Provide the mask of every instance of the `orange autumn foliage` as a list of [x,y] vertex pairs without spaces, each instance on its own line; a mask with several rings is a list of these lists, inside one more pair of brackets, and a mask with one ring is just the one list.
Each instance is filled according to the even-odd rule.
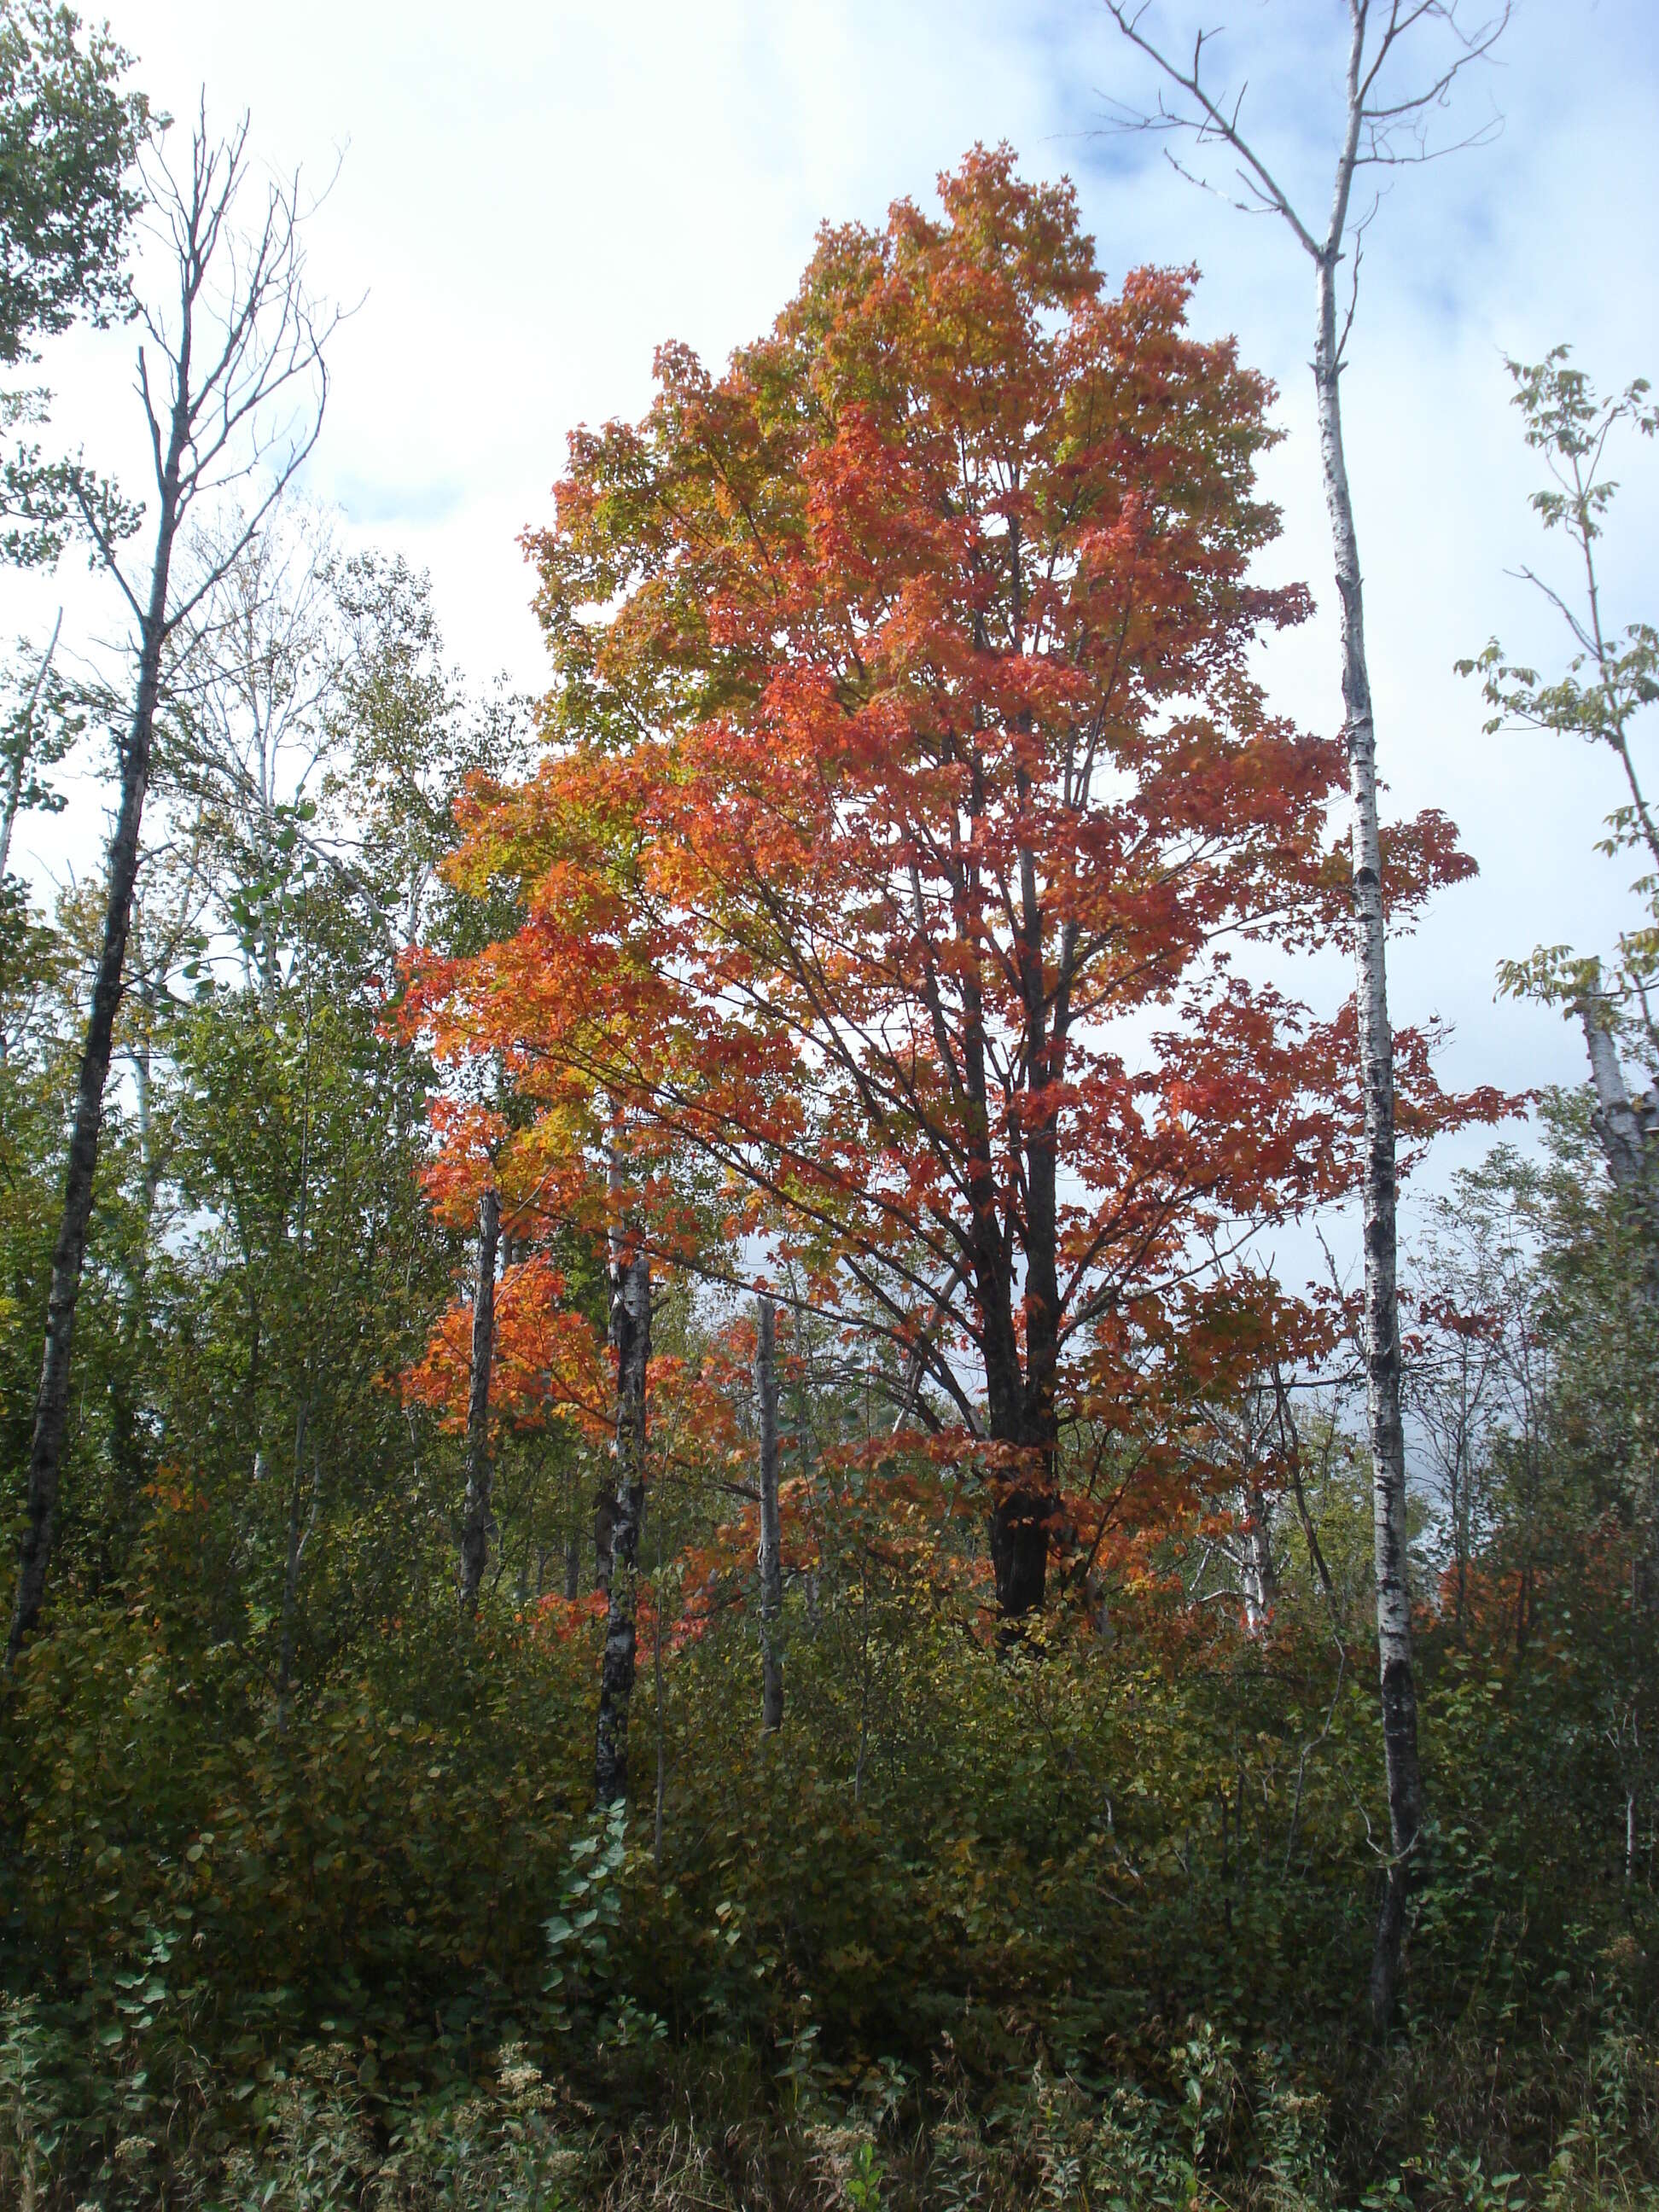
[[[1146,1429],[1206,1310],[1191,1287],[1205,1243],[1321,1204],[1345,1186],[1358,1128],[1349,1015],[1322,1022],[1235,963],[1240,946],[1302,951],[1345,927],[1328,808],[1344,781],[1341,747],[1273,715],[1250,668],[1257,641],[1307,614],[1304,589],[1257,580],[1279,519],[1254,487],[1273,392],[1225,342],[1200,342],[1186,325],[1193,273],[1139,270],[1108,294],[1068,188],[1024,183],[1007,152],[977,150],[941,184],[938,218],[900,201],[883,229],[826,228],[794,301],[715,379],[683,347],[659,351],[657,397],[644,420],[576,434],[552,525],[530,538],[556,678],[544,712],[550,757],[524,787],[473,787],[457,880],[514,884],[526,923],[475,957],[417,963],[407,1007],[441,1054],[499,1053],[534,1123],[503,1144],[502,1174],[591,1212],[601,1120],[628,1127],[634,1210],[662,1253],[696,1254],[701,1231],[674,1164],[694,1160],[730,1239],[764,1226],[827,1310],[884,1334],[930,1386],[915,1409],[970,1455],[995,1458],[990,1540],[1000,1604],[1015,1614],[1042,1601],[1048,1557],[1075,1516],[1060,1494],[1062,1443],[1079,1431]],[[1469,866],[1437,816],[1394,836],[1389,890],[1397,915]],[[1401,1041],[1407,1120],[1423,1131],[1493,1105],[1442,1095],[1420,1041]],[[1144,1510],[1170,1502],[1149,1478]]]

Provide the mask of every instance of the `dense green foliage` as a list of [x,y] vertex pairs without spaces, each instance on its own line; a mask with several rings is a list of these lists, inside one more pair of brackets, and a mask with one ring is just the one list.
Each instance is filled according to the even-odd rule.
[[[0,9],[0,372],[37,362],[41,343],[85,317],[100,324],[126,311],[131,302],[124,247],[143,199],[134,166],[152,120],[146,99],[122,82],[131,58],[102,28],[86,29],[70,9],[47,0],[5,0]],[[76,477],[92,484],[80,465],[50,459],[35,441],[19,440],[0,464],[0,559],[26,566],[54,562],[65,544]],[[0,428],[8,432],[45,421],[49,395],[42,389],[0,386]]]
[[11,368],[44,336],[64,330],[79,313],[106,313],[126,296],[120,253],[126,228],[140,203],[130,172],[148,114],[143,96],[122,90],[118,81],[131,60],[103,31],[86,34],[71,10],[39,0],[8,0],[0,17],[0,363]]

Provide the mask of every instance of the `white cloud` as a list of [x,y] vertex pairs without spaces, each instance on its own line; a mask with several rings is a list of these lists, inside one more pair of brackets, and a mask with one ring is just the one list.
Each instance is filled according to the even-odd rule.
[[[1279,564],[1330,599],[1308,384],[1312,273],[1277,224],[1241,217],[1163,167],[1151,142],[1094,136],[1106,93],[1133,97],[1149,84],[1098,6],[925,0],[804,0],[799,4],[413,0],[290,0],[281,9],[228,8],[222,0],[114,0],[113,20],[154,99],[187,118],[203,82],[218,117],[250,106],[261,155],[322,178],[348,149],[313,232],[313,274],[339,297],[368,296],[333,349],[335,393],[312,485],[344,507],[351,529],[429,564],[452,647],[480,679],[501,666],[533,687],[542,668],[518,532],[542,520],[572,425],[644,404],[654,343],[683,337],[714,360],[764,326],[788,295],[823,217],[876,219],[892,196],[922,196],[972,141],[1011,139],[1033,173],[1072,173],[1111,275],[1139,260],[1198,261],[1205,273],[1195,315],[1279,380],[1289,439],[1268,471],[1287,520]],[[1370,240],[1347,409],[1385,771],[1401,807],[1439,804],[1457,818],[1484,873],[1443,901],[1395,962],[1399,1014],[1455,1022],[1455,1079],[1577,1079],[1575,1040],[1551,1017],[1492,1002],[1494,961],[1540,939],[1605,939],[1615,923],[1620,880],[1589,848],[1613,791],[1603,763],[1537,740],[1484,739],[1478,697],[1449,668],[1492,632],[1548,661],[1557,642],[1504,570],[1537,551],[1502,356],[1573,338],[1587,367],[1611,382],[1657,361],[1656,53],[1649,0],[1530,0],[1465,112],[1492,99],[1507,118],[1497,144],[1396,179]],[[1261,127],[1299,189],[1323,204],[1338,82],[1337,10],[1326,0],[1235,0],[1234,29]],[[64,420],[95,451],[134,459],[123,337],[72,346],[58,366]],[[1607,554],[1614,606],[1650,614],[1659,509],[1652,457],[1632,471]],[[1318,623],[1273,651],[1271,681],[1289,711],[1329,726],[1337,714],[1334,634],[1323,604]],[[70,833],[85,866],[96,848],[96,809],[83,805]],[[14,581],[14,628],[51,587]],[[1187,0],[1168,0],[1166,21],[1191,27]]]

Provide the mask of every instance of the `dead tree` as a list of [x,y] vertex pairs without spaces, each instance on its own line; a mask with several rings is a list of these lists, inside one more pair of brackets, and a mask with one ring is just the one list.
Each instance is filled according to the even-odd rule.
[[[1419,1852],[1424,1816],[1412,1644],[1400,1336],[1396,1300],[1397,1188],[1394,1060],[1386,981],[1386,928],[1378,818],[1376,735],[1365,644],[1358,543],[1344,449],[1340,380],[1354,320],[1361,238],[1376,209],[1355,217],[1354,189],[1362,172],[1422,162],[1452,149],[1431,134],[1459,76],[1492,50],[1508,20],[1509,4],[1474,28],[1460,22],[1459,0],[1347,0],[1348,33],[1340,134],[1327,220],[1305,220],[1243,123],[1243,93],[1225,90],[1206,73],[1212,33],[1199,33],[1188,58],[1158,45],[1145,28],[1152,0],[1104,0],[1119,32],[1157,66],[1165,86],[1153,112],[1120,112],[1120,121],[1136,128],[1185,135],[1200,149],[1225,149],[1242,210],[1278,216],[1314,265],[1316,297],[1313,364],[1323,485],[1332,538],[1340,616],[1342,698],[1352,810],[1352,863],[1358,1049],[1364,1115],[1364,1304],[1368,1426],[1372,1472],[1379,1662],[1391,1844],[1370,1977],[1370,2009],[1379,2029],[1391,2018],[1401,1969],[1407,1891]],[[1446,42],[1418,79],[1402,86],[1396,72],[1436,33]],[[1346,313],[1338,309],[1343,260],[1352,269]],[[1471,145],[1487,135],[1483,130],[1456,143]]]
[[[133,693],[119,750],[120,792],[108,859],[102,938],[81,1055],[60,1225],[55,1244],[30,1455],[26,1516],[6,1662],[9,1670],[40,1616],[52,1547],[64,1444],[74,1330],[99,1154],[104,1096],[121,994],[155,721],[168,661],[212,590],[252,538],[315,445],[328,392],[325,349],[339,316],[317,309],[306,287],[302,230],[307,212],[297,181],[267,187],[256,220],[240,222],[251,191],[246,118],[226,139],[210,138],[204,107],[191,134],[189,160],[178,174],[158,157],[149,177],[150,228],[170,258],[177,294],[167,303],[141,307],[137,390],[143,411],[154,474],[154,531],[147,578],[130,573],[122,548],[133,532],[133,512],[89,475],[73,482],[79,518],[96,558],[117,585],[132,618]],[[185,521],[236,489],[248,491],[240,526],[182,586],[174,586],[174,557]]]

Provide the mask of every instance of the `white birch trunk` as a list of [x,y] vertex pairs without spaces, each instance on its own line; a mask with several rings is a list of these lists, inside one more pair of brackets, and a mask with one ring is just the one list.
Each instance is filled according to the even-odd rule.
[[1271,1510],[1267,1495],[1258,1484],[1247,1484],[1244,1495],[1244,1540],[1242,1577],[1247,1632],[1258,1637],[1268,1628],[1278,1603],[1278,1578],[1273,1554]]
[[1613,1181],[1620,1194],[1641,1206],[1659,1244],[1659,1109],[1650,1093],[1632,1101],[1626,1087],[1603,993],[1595,985],[1579,999],[1577,1008],[1584,1036],[1595,1100],[1592,1122]]
[[1322,472],[1338,590],[1346,738],[1352,817],[1352,865],[1358,1052],[1364,1127],[1363,1342],[1366,1365],[1368,1438],[1371,1462],[1378,1656],[1390,1829],[1389,1863],[1374,1948],[1369,1996],[1374,2021],[1381,2028],[1390,2017],[1400,1973],[1407,1888],[1423,1820],[1413,1650],[1397,1296],[1395,1108],[1392,1035],[1387,994],[1386,930],[1377,805],[1376,734],[1364,638],[1361,571],[1341,425],[1336,277],[1347,214],[1360,119],[1357,40],[1350,70],[1348,131],[1338,170],[1330,226],[1318,265],[1318,333],[1314,366]]

